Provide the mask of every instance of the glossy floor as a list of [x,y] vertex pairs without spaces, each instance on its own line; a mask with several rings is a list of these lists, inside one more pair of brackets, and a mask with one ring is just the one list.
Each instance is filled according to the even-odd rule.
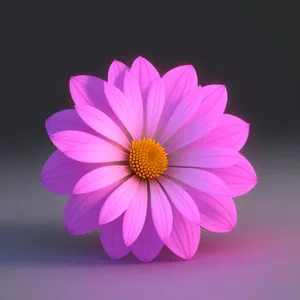
[[257,300],[264,299],[276,300],[287,299],[299,299],[300,257],[299,219],[300,205],[300,170],[299,147],[289,146],[285,142],[284,146],[271,146],[250,150],[248,157],[256,168],[259,178],[259,185],[248,195],[236,199],[239,216],[238,225],[233,232],[226,234],[216,234],[203,231],[199,250],[191,261],[180,261],[165,248],[154,262],[147,264],[140,263],[131,255],[120,261],[111,261],[101,248],[97,232],[83,236],[71,236],[66,233],[62,225],[62,211],[67,198],[54,195],[44,189],[39,182],[39,171],[50,150],[38,149],[30,154],[20,157],[3,158],[1,174],[0,227],[0,299],[28,299],[32,300],[65,299],[187,299]]

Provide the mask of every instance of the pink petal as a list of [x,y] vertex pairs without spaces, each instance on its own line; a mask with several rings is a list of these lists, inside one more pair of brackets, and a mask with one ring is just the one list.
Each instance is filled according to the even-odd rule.
[[165,91],[164,86],[160,78],[159,78],[152,83],[149,90],[146,106],[146,115],[147,123],[146,127],[147,131],[147,135],[146,133],[147,138],[154,138],[159,121],[162,113],[165,101]]
[[163,129],[163,133],[159,141],[163,145],[173,134],[190,120],[194,115],[197,110],[198,110],[201,103],[202,95],[202,88],[199,86],[184,96],[175,108],[168,121],[165,128]]
[[104,113],[111,117],[112,112],[109,106],[104,93],[104,81],[101,79],[93,76],[83,75],[71,77],[70,82],[70,92],[74,102],[78,106],[85,105],[89,105],[95,107],[99,109]]
[[123,226],[123,236],[125,244],[129,246],[134,243],[140,234],[143,228],[145,222],[147,209],[147,185],[145,181],[141,181],[136,191],[136,193],[132,200],[130,205],[126,211],[124,215]]
[[85,194],[77,195],[71,195],[66,205],[64,215],[64,223],[69,233],[74,234],[84,234],[99,228],[99,224],[98,223],[100,211],[105,199],[109,193],[117,187],[121,183],[116,183],[97,191]]
[[133,75],[137,80],[139,84],[143,99],[147,98],[148,89],[149,89],[151,83],[156,79],[160,77],[158,72],[152,64],[146,59],[142,57],[139,57],[134,60],[130,70]]
[[119,144],[128,149],[130,146],[129,140],[124,133],[116,123],[101,111],[91,106],[83,105],[79,107],[75,107],[80,117],[83,121],[97,132],[109,139]]
[[179,101],[189,92],[197,87],[198,81],[197,75],[195,69],[190,65],[184,65],[175,68],[166,73],[162,78],[165,86],[166,92],[166,101],[161,120],[159,127],[164,128]]
[[162,241],[164,241],[169,237],[172,227],[173,219],[172,214],[172,210],[168,199],[161,187],[154,179],[150,183],[150,189],[151,207],[152,215],[154,224],[158,234]]
[[175,155],[169,157],[169,166],[184,166],[198,168],[221,168],[231,166],[237,163],[240,159],[239,153],[230,149],[222,148],[210,148],[200,149],[194,148],[193,150],[187,151],[183,151]]
[[163,243],[159,237],[156,230],[154,225],[150,206],[148,206],[146,215],[146,219],[142,230],[136,241],[131,245],[131,249],[133,254],[140,260],[144,262],[149,262],[153,260],[160,252],[163,246]]
[[186,185],[181,185],[191,196],[195,202],[198,208],[200,214],[201,220],[201,227],[214,232],[228,232],[232,230],[235,226],[237,221],[237,213],[235,203],[231,197],[217,196],[211,196],[196,189],[190,187]]
[[173,211],[174,222],[173,223],[172,231],[169,237],[165,242],[166,246],[173,252],[178,256],[182,258],[187,260],[193,257],[197,250],[199,245],[200,239],[200,227],[185,218],[174,208]]
[[249,132],[249,124],[245,122],[239,118],[233,115],[223,114],[221,118],[220,122],[217,127],[208,134],[200,139],[195,143],[195,147],[199,148],[200,147],[215,147],[230,148],[234,150],[239,151],[243,147],[246,142],[248,138]]
[[180,186],[164,177],[160,176],[159,181],[163,187],[167,194],[169,198],[179,212],[181,214],[194,224],[200,225],[200,217],[198,209],[194,201],[190,195],[182,188]]
[[172,138],[169,139],[164,146],[166,150],[169,154],[173,153],[177,150],[186,146],[198,140],[213,130],[218,124],[222,115],[217,115],[214,119],[209,116],[202,116],[200,115],[192,120],[184,126],[179,129]]
[[164,174],[168,176],[196,189],[209,194],[209,195],[220,196],[230,196],[230,193],[225,183],[217,176],[207,171],[198,169],[190,168],[184,168],[170,167]]
[[[98,219],[99,213],[104,201],[102,193],[102,190],[99,191],[80,195],[71,195],[66,205],[65,209],[64,224],[68,232],[75,235],[85,234],[99,228]],[[99,196],[96,194],[100,194]]]
[[[142,127],[143,107],[140,97],[133,96],[127,99],[123,93],[118,89],[114,86],[107,83],[105,86],[105,93],[107,97],[109,103],[112,109],[131,135],[133,139],[138,140],[140,139],[142,131]],[[137,87],[131,82],[132,76],[128,75],[125,75],[124,82],[124,89],[126,85],[127,94],[130,86],[134,89],[133,85]],[[129,74],[128,72],[125,74]]]
[[123,63],[116,60],[115,59],[111,65],[110,65],[108,73],[108,82],[113,85],[120,89],[122,92],[123,90],[123,82],[125,74],[126,71],[129,70],[127,66]]
[[140,88],[138,82],[134,76],[129,72],[126,72],[124,79],[124,83],[123,86],[124,90],[124,94],[127,99],[130,99],[131,111],[134,111],[135,123],[136,121],[135,126],[139,127],[133,131],[136,132],[133,136],[135,140],[137,140],[141,139],[142,135],[143,125],[143,102]]
[[198,80],[196,72],[192,65],[183,65],[170,70],[163,77],[163,81],[165,85],[166,89],[166,97],[171,101],[177,101],[188,92],[197,87],[198,83]]
[[97,168],[97,164],[88,164],[75,161],[66,156],[57,149],[49,158],[46,162],[41,172],[40,179],[42,184],[48,189],[53,192],[57,194],[71,194],[73,189],[75,185],[82,176],[94,169]]
[[178,149],[188,145],[196,141],[204,136],[216,128],[221,119],[223,113],[227,102],[227,92],[225,86],[215,85],[210,85],[202,88],[203,95],[203,99],[200,105],[199,110],[198,116],[193,119],[185,126],[178,130],[176,134],[164,145],[168,153],[171,153]]
[[88,173],[81,178],[77,183],[74,188],[73,193],[76,194],[82,194],[92,192],[103,188],[118,181],[123,179],[130,174],[130,169],[126,166],[113,165],[111,166],[105,166],[94,170]]
[[73,109],[70,109],[66,110],[60,111],[49,117],[46,121],[46,129],[49,136],[60,131],[72,130],[76,130],[85,132],[89,133],[93,133],[93,130],[83,122],[83,120],[78,116],[77,112]]
[[240,159],[238,163],[232,166],[226,168],[210,169],[208,170],[220,178],[225,182],[229,189],[233,197],[241,196],[247,193],[254,188],[257,183],[257,177],[255,171],[249,161],[244,157],[240,154]]
[[140,182],[140,178],[133,176],[128,179],[122,184],[108,197],[103,206],[100,213],[99,220],[100,225],[108,223],[114,220],[120,216],[129,206],[137,194],[137,189]]
[[78,161],[90,163],[102,163],[107,162],[126,161],[128,154],[121,150],[115,146],[93,135],[79,131],[62,131],[54,134],[50,136],[53,143],[56,147],[66,155],[71,158]]
[[130,248],[128,248],[125,244],[123,240],[122,231],[123,216],[120,216],[120,217],[113,221],[109,223],[100,226],[100,236],[101,242],[105,251],[111,259],[119,259],[125,256],[130,252]]
[[201,104],[199,108],[199,115],[204,116],[209,116],[213,118],[217,115],[221,115],[223,114],[227,104],[227,91],[225,86],[223,85],[208,85],[202,87],[203,99]]

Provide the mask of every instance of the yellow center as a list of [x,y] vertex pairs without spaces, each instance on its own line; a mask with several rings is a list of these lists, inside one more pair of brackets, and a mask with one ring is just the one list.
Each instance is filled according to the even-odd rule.
[[157,142],[152,139],[143,138],[143,139],[137,142],[133,141],[131,147],[129,155],[129,165],[132,171],[133,171],[140,177],[144,179],[150,179],[157,178],[167,170],[168,161],[167,154],[162,146]]

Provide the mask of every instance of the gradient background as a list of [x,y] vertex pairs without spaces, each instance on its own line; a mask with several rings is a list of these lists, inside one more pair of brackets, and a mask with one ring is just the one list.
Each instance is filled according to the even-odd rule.
[[[299,108],[300,76],[300,1],[242,1],[231,4],[227,1],[197,1],[197,6],[192,6],[185,1],[173,1],[169,4],[140,1],[138,6],[130,6],[127,1],[44,1],[8,0],[0,11],[5,24],[1,28],[1,48],[4,52],[2,88],[0,128],[1,132],[0,265],[0,300],[34,299],[208,299],[237,300],[257,299],[286,300],[300,299],[300,218]],[[191,261],[181,261],[165,249],[152,264],[141,264],[131,255],[120,261],[110,261],[101,247],[97,232],[82,236],[69,236],[62,226],[62,214],[67,197],[53,195],[40,185],[39,173],[45,161],[54,149],[47,137],[44,127],[44,120],[57,111],[73,107],[67,86],[70,75],[89,74],[105,78],[110,64],[115,58],[129,64],[138,55],[145,56],[162,72],[181,64],[192,64],[197,70],[201,84],[224,83],[229,91],[228,113],[236,114],[251,124],[251,136],[243,152],[255,166],[259,179],[257,187],[247,195],[236,199],[239,219],[236,229],[227,235],[203,232],[199,250]]]

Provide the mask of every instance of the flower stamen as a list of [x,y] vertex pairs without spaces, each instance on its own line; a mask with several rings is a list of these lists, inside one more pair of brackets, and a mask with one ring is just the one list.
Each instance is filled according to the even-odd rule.
[[131,147],[129,155],[129,165],[132,171],[136,173],[137,176],[144,179],[153,179],[158,177],[164,173],[167,169],[168,163],[168,155],[163,148],[159,143],[152,139],[147,139],[144,137],[143,139],[137,142],[136,141],[132,141]]

